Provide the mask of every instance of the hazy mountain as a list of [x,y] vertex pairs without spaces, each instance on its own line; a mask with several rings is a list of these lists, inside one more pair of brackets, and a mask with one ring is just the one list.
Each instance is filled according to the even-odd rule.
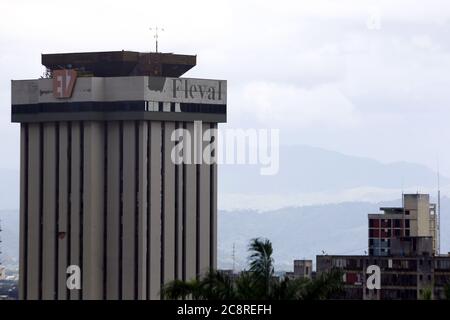
[[0,219],[1,223],[2,231],[0,235],[2,241],[0,244],[2,254],[0,256],[0,261],[5,265],[18,265],[19,247],[19,212],[16,210],[0,210]]
[[19,176],[19,171],[10,169],[0,169],[0,210],[7,209],[19,209],[19,181],[20,183]]
[[[237,262],[242,265],[245,261],[247,243],[252,237],[263,236],[270,238],[274,242],[277,263],[284,268],[290,268],[292,259],[305,257],[312,258],[323,250],[332,253],[363,253],[366,248],[367,236],[367,213],[377,211],[380,204],[373,200],[374,189],[380,194],[378,198],[387,200],[399,198],[402,179],[404,189],[413,188],[415,192],[417,186],[435,188],[436,174],[426,166],[403,162],[386,164],[370,159],[346,155],[336,152],[305,146],[281,147],[280,154],[280,169],[277,176],[260,176],[258,166],[242,165],[221,165],[219,172],[219,209],[231,207],[238,208],[231,211],[219,211],[219,259],[221,267],[230,267],[232,263],[232,247],[235,242]],[[18,254],[18,226],[19,175],[17,171],[0,169],[0,216],[3,228],[2,236],[3,260],[14,261]],[[303,194],[313,194],[316,201],[307,201]],[[450,185],[449,179],[441,177],[441,185]],[[442,232],[443,242],[449,243],[448,233]],[[254,205],[248,206],[247,198],[253,197]],[[450,201],[446,199],[447,205],[443,203],[443,208],[450,207]],[[245,211],[241,209],[249,207],[257,209]],[[443,224],[450,222],[443,215]],[[382,192],[390,192],[389,198]],[[244,199],[241,206],[238,197]],[[269,210],[275,206],[282,209]],[[276,206],[270,205],[276,199]],[[261,208],[267,210],[263,214]]]
[[[288,270],[292,268],[292,260],[306,258],[315,260],[315,256],[323,251],[329,254],[363,254],[367,247],[367,214],[377,212],[380,206],[400,205],[400,200],[396,201],[379,203],[357,202],[285,208],[278,210],[264,212],[250,211],[219,211],[218,226],[218,243],[219,259],[218,263],[220,268],[231,268],[233,263],[233,244],[235,244],[236,267],[245,267],[247,254],[246,250],[249,240],[255,237],[268,237],[273,243],[277,269]],[[3,261],[10,264],[17,263],[18,255],[18,240],[19,216],[17,211],[0,211],[3,229],[2,235]],[[450,198],[443,198],[441,202],[442,206],[441,230],[442,244],[442,252],[450,251]]]
[[[245,266],[247,254],[246,250],[249,240],[255,237],[268,237],[274,244],[274,256],[277,267],[286,270],[293,269],[292,260],[307,258],[315,261],[315,256],[323,251],[329,254],[363,254],[367,247],[367,214],[377,212],[380,206],[395,205],[401,205],[400,200],[391,202],[375,203],[355,202],[293,208],[285,208],[278,210],[265,212],[249,211],[220,211],[219,216],[219,267],[224,268],[231,268],[233,261],[233,244],[235,244],[236,263],[238,267]],[[450,252],[450,198],[443,198],[441,202],[442,206],[441,227],[441,252]]]
[[[395,199],[400,195],[402,187],[406,192],[429,192],[436,188],[437,177],[435,172],[426,166],[406,162],[384,163],[372,159],[347,155],[341,153],[308,146],[285,146],[280,148],[279,172],[275,175],[267,176],[260,175],[260,165],[221,165],[219,172],[219,208],[227,210],[244,208],[264,210],[265,206],[269,208],[279,208],[289,206],[302,206],[306,204],[312,204],[351,201],[369,201],[374,202]],[[450,185],[450,179],[441,176],[441,186]]]
[[[436,184],[436,173],[425,166],[413,163],[401,162],[385,164],[372,159],[345,155],[341,153],[308,146],[282,146],[280,150],[279,174],[271,176],[260,176],[260,167],[256,165],[233,165],[221,164],[219,172],[219,207],[227,209],[230,207],[229,202],[236,202],[234,208],[240,208],[236,198],[229,198],[230,194],[242,197],[260,195],[268,202],[274,197],[278,197],[280,202],[284,202],[284,197],[296,197],[300,194],[309,193],[320,193],[324,199],[323,203],[336,202],[334,195],[345,190],[361,188],[390,189],[400,189],[402,185],[405,189],[412,188],[434,188]],[[0,210],[7,209],[18,209],[19,199],[19,170],[0,169]],[[369,200],[361,197],[361,193],[355,193],[354,197],[347,197],[341,201],[352,201]],[[441,176],[441,182],[442,186],[450,184],[450,179]],[[304,203],[295,203],[291,201],[284,206],[295,205],[304,205]],[[250,207],[244,204],[241,208]]]
[[[417,186],[432,187],[436,186],[436,172],[425,166],[407,162],[383,163],[372,159],[347,155],[341,153],[308,146],[285,146],[280,148],[280,161],[278,174],[271,176],[262,176],[259,171],[260,167],[255,165],[221,165],[219,172],[220,176],[220,191],[227,193],[268,193],[272,191],[281,192],[290,192],[294,191],[303,192],[328,191],[354,188],[364,186],[369,186],[381,188],[400,188],[403,182],[403,187],[413,187]],[[445,184],[449,183],[449,179],[442,177],[441,182]]]

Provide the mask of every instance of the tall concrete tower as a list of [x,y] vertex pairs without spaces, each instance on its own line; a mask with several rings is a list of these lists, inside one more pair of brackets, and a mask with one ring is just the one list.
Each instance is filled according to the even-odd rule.
[[[217,264],[217,165],[214,161],[217,124],[226,121],[226,81],[179,78],[196,64],[196,56],[161,53],[118,52],[42,54],[42,63],[48,70],[41,79],[12,81],[12,122],[19,122],[21,130],[20,233],[20,299],[158,299],[162,284],[174,279],[193,279]],[[66,283],[69,276],[77,276],[76,267],[80,267],[81,287],[70,290]],[[180,153],[183,158],[182,164],[174,160],[174,155]],[[68,266],[75,266],[74,274],[67,273]],[[203,161],[206,154],[212,161]],[[190,145],[199,147],[191,152]]]

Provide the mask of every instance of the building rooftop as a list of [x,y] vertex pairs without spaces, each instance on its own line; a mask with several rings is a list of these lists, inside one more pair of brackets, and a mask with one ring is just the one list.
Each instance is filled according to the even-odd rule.
[[100,77],[131,76],[151,76],[174,77],[179,77],[196,65],[196,55],[183,55],[170,53],[150,52],[145,52],[123,51],[95,52],[69,53],[42,54],[42,64],[50,71],[61,69],[77,69],[79,76],[86,75]]
[[405,210],[403,207],[380,207],[380,211],[383,211],[384,213],[397,214],[403,214]]

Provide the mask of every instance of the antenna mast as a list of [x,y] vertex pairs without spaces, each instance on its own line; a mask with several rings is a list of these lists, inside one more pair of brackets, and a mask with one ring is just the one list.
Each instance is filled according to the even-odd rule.
[[158,52],[158,31],[164,31],[164,29],[162,28],[159,29],[158,26],[153,27],[155,28],[148,28],[152,31],[154,31],[155,47],[155,52]]
[[2,243],[1,236],[2,229],[1,226],[1,219],[0,221],[0,267],[2,263],[1,258],[2,251],[1,250],[2,249],[1,244]]
[[439,160],[438,158],[437,175],[437,185],[438,189],[437,194],[438,197],[437,202],[436,218],[435,216],[436,222],[436,252],[439,256],[440,252],[440,223],[441,209],[441,205],[440,186],[440,175]]
[[235,262],[236,258],[235,253],[235,243],[233,243],[233,249],[232,254],[233,266],[232,268],[234,274],[235,268]]
[[[404,200],[405,196],[404,189],[404,179],[402,175],[401,182],[401,188],[402,196],[401,194],[402,211],[403,215],[402,213],[403,222],[404,224],[405,218],[405,204]],[[405,236],[406,235],[405,226],[403,223],[403,236]]]

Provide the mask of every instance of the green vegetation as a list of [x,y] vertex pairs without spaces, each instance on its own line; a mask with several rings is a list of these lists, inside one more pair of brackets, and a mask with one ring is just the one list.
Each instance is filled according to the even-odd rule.
[[432,289],[430,288],[424,288],[421,294],[421,299],[424,300],[432,300]]
[[445,298],[446,300],[450,300],[450,283],[447,283],[444,287],[444,292]]
[[166,299],[180,299],[191,298],[197,300],[318,300],[329,299],[342,290],[342,275],[341,271],[335,270],[329,273],[322,274],[313,280],[307,279],[302,279],[290,280],[287,278],[280,280],[274,276],[274,261],[272,257],[273,251],[272,245],[270,241],[266,239],[257,238],[251,240],[249,247],[249,269],[240,273],[236,278],[232,279],[227,275],[219,271],[213,270],[209,271],[206,275],[199,279],[195,279],[188,281],[175,280],[165,285],[160,295]]

